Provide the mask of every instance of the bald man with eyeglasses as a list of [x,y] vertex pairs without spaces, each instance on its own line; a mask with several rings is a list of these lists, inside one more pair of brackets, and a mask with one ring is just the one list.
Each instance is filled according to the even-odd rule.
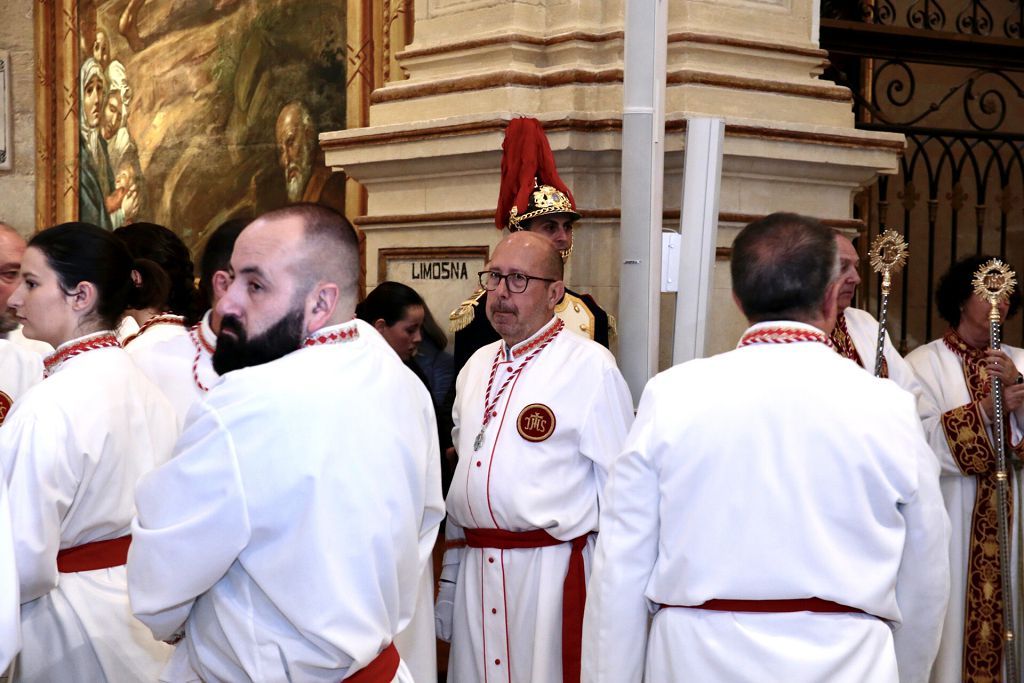
[[589,560],[597,530],[599,501],[611,462],[617,456],[633,419],[632,398],[610,352],[598,343],[567,330],[554,311],[564,292],[562,259],[548,238],[517,231],[498,244],[479,281],[487,291],[486,315],[501,339],[477,350],[457,378],[453,440],[460,457],[447,499],[446,549],[436,612],[437,635],[451,642],[448,681],[561,681],[564,674],[579,679],[582,617]]

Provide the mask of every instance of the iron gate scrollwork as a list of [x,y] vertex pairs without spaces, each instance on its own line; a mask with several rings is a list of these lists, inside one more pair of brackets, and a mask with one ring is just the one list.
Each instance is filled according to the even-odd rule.
[[[824,0],[821,7],[821,46],[829,51],[832,65],[823,76],[849,87],[853,93],[858,128],[903,133],[908,143],[897,176],[882,177],[857,200],[858,212],[868,227],[861,249],[882,229],[900,229],[911,246],[911,258],[890,311],[890,332],[904,352],[941,335],[945,325],[938,319],[931,296],[936,280],[955,259],[981,252],[998,254],[1020,273],[1024,267],[1024,1],[942,0]],[[1006,324],[1006,342],[1020,347],[1024,341],[1024,318]],[[877,288],[859,304],[871,310],[877,305]]]

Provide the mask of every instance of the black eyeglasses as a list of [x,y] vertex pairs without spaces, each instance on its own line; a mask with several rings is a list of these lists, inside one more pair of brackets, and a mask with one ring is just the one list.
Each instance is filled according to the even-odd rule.
[[508,291],[516,294],[524,292],[531,280],[538,280],[551,283],[557,281],[553,279],[527,275],[522,273],[515,272],[507,274],[502,274],[498,272],[485,270],[478,273],[480,283],[483,288],[488,291],[495,291],[498,287],[501,281],[505,280]]

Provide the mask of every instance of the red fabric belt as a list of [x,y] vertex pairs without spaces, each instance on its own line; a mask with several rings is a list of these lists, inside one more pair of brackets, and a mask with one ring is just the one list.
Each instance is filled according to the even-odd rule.
[[541,529],[519,532],[496,529],[470,529],[465,530],[466,546],[475,548],[510,549],[539,548],[571,543],[571,549],[568,567],[563,586],[562,629],[562,683],[579,683],[581,676],[582,630],[586,591],[586,583],[583,553],[589,534],[567,541],[560,540]]
[[57,568],[60,573],[73,573],[121,566],[126,564],[129,547],[133,538],[129,535],[113,539],[91,542],[78,546],[61,550],[57,553]]
[[392,644],[386,648],[373,660],[365,667],[344,679],[345,683],[391,683],[397,673],[400,663],[400,657],[396,647]]
[[866,613],[861,609],[814,597],[801,599],[747,600],[725,599],[713,599],[699,605],[687,606],[659,605],[663,608],[674,607],[734,612],[783,613],[805,611],[821,613]]

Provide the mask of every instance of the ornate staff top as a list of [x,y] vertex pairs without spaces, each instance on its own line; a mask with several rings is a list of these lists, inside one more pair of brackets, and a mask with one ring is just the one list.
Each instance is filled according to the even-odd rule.
[[871,265],[874,271],[883,274],[883,288],[887,291],[891,281],[891,273],[900,271],[907,262],[909,251],[907,243],[899,233],[890,229],[878,235],[872,243],[869,254]]
[[992,308],[990,317],[997,321],[999,317],[997,308],[998,304],[1008,300],[1016,285],[1016,276],[1009,266],[998,259],[992,259],[980,267],[975,273],[972,283],[976,294],[989,302]]

